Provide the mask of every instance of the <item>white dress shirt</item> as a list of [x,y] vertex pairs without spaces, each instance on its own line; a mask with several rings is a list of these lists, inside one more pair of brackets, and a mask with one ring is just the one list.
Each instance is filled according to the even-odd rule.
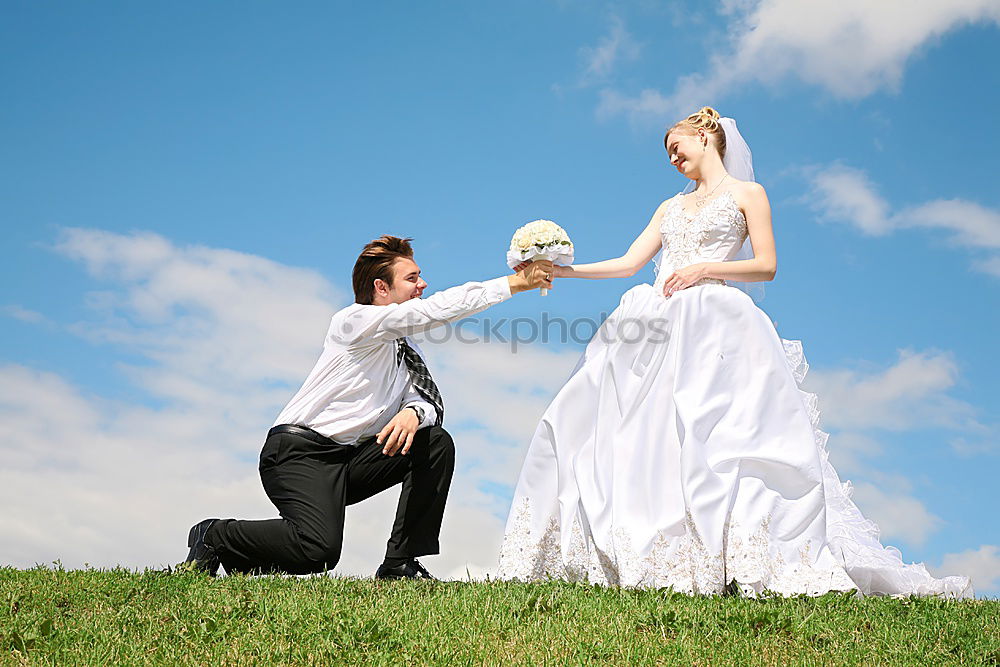
[[[420,396],[413,385],[405,362],[397,363],[395,339],[424,332],[441,325],[474,314],[509,298],[511,294],[507,277],[481,282],[471,282],[438,292],[425,299],[412,299],[399,304],[379,305],[352,304],[333,315],[322,353],[302,386],[279,415],[275,423],[306,426],[339,443],[353,445],[364,439],[375,435],[403,408],[416,405],[423,409],[424,417],[417,428],[433,425],[437,416],[434,407]],[[413,342],[409,341],[419,355],[424,356]]]

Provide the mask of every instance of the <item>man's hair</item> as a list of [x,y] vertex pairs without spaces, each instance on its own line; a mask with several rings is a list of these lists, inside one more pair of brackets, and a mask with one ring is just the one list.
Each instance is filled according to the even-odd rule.
[[396,259],[401,257],[412,258],[413,252],[410,242],[411,238],[402,238],[385,235],[365,245],[355,264],[353,271],[353,286],[356,304],[372,305],[374,298],[374,281],[382,278],[391,288],[392,284],[392,267]]

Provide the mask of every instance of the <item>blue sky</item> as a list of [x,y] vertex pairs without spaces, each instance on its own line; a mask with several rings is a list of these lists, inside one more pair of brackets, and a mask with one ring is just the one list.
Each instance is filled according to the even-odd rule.
[[[0,424],[5,458],[1,552],[15,565],[48,562],[155,565],[181,559],[185,527],[206,515],[270,516],[253,467],[264,431],[315,359],[330,312],[350,301],[349,273],[361,244],[383,232],[411,236],[430,289],[501,275],[510,234],[529,219],[552,218],[570,231],[580,262],[622,253],[660,202],[684,186],[662,151],[662,129],[705,103],[738,120],[773,205],[780,268],[761,305],[786,339],[803,339],[836,466],[856,483],[858,503],[909,560],[974,573],[979,592],[1000,593],[1000,525],[995,516],[1000,439],[997,333],[1000,322],[1000,198],[993,183],[1000,138],[990,121],[997,104],[1000,11],[988,0],[920,7],[894,0],[871,8],[855,2],[564,2],[452,3],[5,3],[1,11],[0,210],[6,254],[0,269]],[[438,571],[490,571],[517,468],[535,421],[580,352],[574,342],[527,345],[515,354],[501,344],[464,345],[430,345],[463,454]],[[519,296],[482,316],[599,318],[632,283],[652,280],[652,267],[630,280],[560,282],[550,297]],[[357,520],[342,569],[359,573],[372,566],[385,529]],[[387,512],[391,497],[357,510],[358,517]],[[122,526],[135,533],[130,548],[120,548]]]

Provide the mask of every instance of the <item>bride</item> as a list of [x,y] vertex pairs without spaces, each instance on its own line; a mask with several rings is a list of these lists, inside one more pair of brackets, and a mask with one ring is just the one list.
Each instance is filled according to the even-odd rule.
[[932,578],[923,565],[904,563],[897,549],[880,545],[876,526],[862,516],[828,459],[825,433],[819,430],[815,396],[799,390],[807,368],[799,342],[780,340],[771,322],[746,293],[726,283],[771,281],[777,266],[768,195],[754,180],[749,150],[732,120],[706,107],[669,128],[664,141],[672,165],[691,182],[686,191],[662,203],[624,257],[589,264],[556,267],[556,277],[609,278],[632,276],[659,252],[657,280],[631,288],[588,345],[575,371],[545,412],[532,438],[514,495],[499,559],[499,578],[527,581],[556,578],[620,586],[668,587],[689,593],[713,594],[737,589],[751,596],[767,590],[786,595],[855,590],[863,594],[970,596],[967,577]]

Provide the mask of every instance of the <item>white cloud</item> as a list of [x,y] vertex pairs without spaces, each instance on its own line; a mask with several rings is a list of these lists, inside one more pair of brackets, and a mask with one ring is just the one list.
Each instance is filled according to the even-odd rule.
[[978,549],[946,554],[943,558],[940,566],[931,568],[932,573],[936,576],[945,576],[959,574],[971,577],[977,595],[1000,593],[1000,546],[994,545],[982,545]]
[[[884,446],[873,436],[855,431],[837,431],[828,448],[830,453],[831,461],[841,477],[851,478],[859,474],[871,477],[872,469],[869,464],[869,460],[884,454]],[[820,397],[821,407],[825,404]]]
[[827,89],[838,96],[848,98],[862,97],[882,88],[895,88],[899,84],[906,63],[920,47],[954,29],[980,21],[1000,21],[1000,7],[991,0],[951,0],[947,2],[912,2],[908,0],[884,0],[874,3],[863,0],[826,0],[804,3],[793,0],[765,0],[754,5],[743,4],[732,11],[731,33],[734,57],[729,65],[720,57],[711,75],[725,85],[746,76],[766,83],[790,76]]
[[25,308],[15,304],[6,306],[1,309],[8,316],[23,322],[31,324],[49,324],[47,318],[39,312]]
[[622,62],[635,60],[640,55],[641,47],[629,33],[620,17],[612,16],[609,33],[601,39],[595,47],[585,47],[581,49],[581,55],[585,61],[585,66],[580,85],[587,85],[594,82],[606,79],[611,75],[616,65]]
[[105,319],[97,323],[80,325],[78,330],[95,340],[128,346],[172,373],[148,378],[147,389],[184,401],[186,389],[196,385],[231,391],[240,388],[232,383],[253,383],[266,380],[297,384],[316,358],[331,311],[331,303],[344,300],[343,295],[315,271],[284,266],[261,257],[228,250],[197,246],[177,247],[162,237],[147,233],[120,235],[98,230],[65,229],[55,250],[84,264],[91,274],[119,284],[117,291],[101,294],[92,302],[104,310]]
[[449,421],[456,423],[475,421],[495,436],[507,441],[527,444],[548,402],[565,381],[579,359],[580,351],[549,350],[535,345],[520,346],[516,353],[503,343],[464,343],[454,340],[438,345],[425,343],[420,347],[427,355],[449,404],[448,409]]
[[866,234],[876,236],[889,233],[893,228],[889,213],[889,204],[877,193],[874,185],[863,171],[841,165],[833,165],[816,172],[811,178],[812,192],[816,199],[810,198],[814,209],[819,212],[827,219],[849,222]]
[[183,559],[186,528],[207,513],[271,516],[274,511],[262,492],[254,464],[265,430],[317,353],[337,290],[317,273],[284,266],[250,255],[198,246],[183,248],[152,234],[119,235],[95,230],[67,229],[62,235],[55,250],[84,264],[89,272],[111,282],[110,290],[87,299],[95,307],[94,320],[72,327],[92,340],[139,357],[141,364],[123,367],[132,381],[131,397],[115,401],[88,394],[57,375],[19,366],[0,367],[0,446],[6,463],[0,474],[0,503],[15,510],[0,516],[0,530],[5,536],[4,559],[19,566],[60,559],[68,565],[161,565]]
[[975,203],[957,199],[952,200],[937,200],[904,210],[895,216],[897,225],[901,227],[911,226],[946,230],[952,234],[952,242],[963,247],[1000,249],[1000,212],[985,208]]
[[0,367],[0,434],[0,450],[6,463],[0,471],[0,502],[7,510],[0,519],[4,539],[3,562],[22,566],[61,560],[68,566],[93,565],[159,565],[183,560],[185,528],[211,509],[221,512],[265,512],[268,508],[251,462],[241,461],[241,455],[251,456],[260,436],[251,438],[243,429],[229,429],[224,419],[214,420],[212,415],[175,408],[157,411],[88,397],[60,377],[18,366]]
[[[810,175],[811,192],[808,200],[821,219],[851,225],[867,235],[879,236],[903,229],[920,228],[944,232],[952,245],[971,249],[975,252],[996,252],[1000,247],[1000,212],[969,201],[959,199],[935,200],[893,211],[864,172],[844,165],[836,164],[813,171]],[[983,272],[1000,276],[1000,255],[993,254],[985,259],[978,259],[973,262],[973,267]]]
[[993,0],[951,0],[947,2],[913,2],[909,0],[815,0],[807,3],[796,0],[724,1],[722,11],[727,23],[722,45],[713,45],[704,71],[680,78],[668,96],[646,91],[638,98],[619,97],[614,106],[603,106],[605,112],[627,112],[636,119],[653,115],[658,119],[680,117],[710,100],[715,103],[733,90],[758,84],[775,85],[787,80],[796,80],[819,87],[840,98],[857,99],[883,89],[897,90],[907,63],[924,48],[951,31],[977,22],[1000,22],[1000,5]]
[[982,272],[998,277],[1000,277],[1000,255],[974,262],[973,267]]
[[986,437],[969,440],[964,437],[953,438],[949,443],[954,452],[962,456],[968,457],[986,454],[990,454],[998,450],[998,445],[995,438],[995,434],[987,432]]
[[[918,352],[902,350],[895,363],[887,368],[811,370],[805,382],[806,388],[818,395],[823,428],[833,432],[828,446],[832,462],[842,477],[854,479],[855,499],[863,513],[878,524],[886,542],[901,540],[916,546],[924,544],[929,536],[943,525],[942,519],[932,514],[916,496],[911,481],[896,473],[880,459],[886,449],[879,440],[879,432],[911,432],[936,426],[976,437],[989,436],[989,429],[976,421],[976,411],[973,406],[950,395],[959,377],[958,368],[951,354],[940,352]],[[950,439],[952,448],[963,456],[988,453],[985,447],[975,450],[959,437]]]
[[[113,400],[91,395],[59,375],[16,365],[0,367],[0,504],[13,509],[0,516],[4,562],[21,566],[60,559],[66,566],[161,566],[183,560],[188,526],[206,516],[271,518],[276,514],[261,488],[255,462],[267,428],[315,359],[340,292],[321,275],[242,253],[197,246],[181,247],[153,234],[120,235],[96,230],[66,230],[55,249],[108,283],[106,291],[87,299],[95,308],[92,320],[72,327],[88,340],[139,358],[135,365],[123,367],[133,390],[127,399]],[[499,488],[514,483],[526,443],[549,395],[571,369],[577,355],[522,346],[515,356],[499,344],[466,344],[453,340],[424,348],[448,402],[450,427],[458,445],[458,464],[442,536],[442,555],[428,561],[439,575],[465,577],[466,569],[477,576],[495,565],[507,507]],[[383,555],[399,491],[392,490],[349,509],[344,553],[337,572],[369,577]]]
[[629,97],[611,89],[600,90],[600,98],[597,110],[598,118],[607,118],[626,113],[633,117],[641,116],[656,117],[662,120],[664,116],[671,118],[680,116],[674,111],[672,102],[655,89],[644,89],[637,97]]
[[899,431],[935,426],[978,430],[972,406],[951,396],[947,392],[957,383],[958,367],[950,354],[939,352],[918,352],[903,350],[899,354],[897,362],[885,370],[867,373],[850,369],[810,371],[806,385],[820,397],[824,427],[843,430],[877,429]]
[[929,536],[943,524],[942,520],[928,511],[924,504],[905,490],[894,491],[868,483],[856,483],[854,487],[853,498],[866,517],[872,520],[879,526],[881,540],[885,545],[897,540],[903,540],[909,544],[919,546],[924,544]]

